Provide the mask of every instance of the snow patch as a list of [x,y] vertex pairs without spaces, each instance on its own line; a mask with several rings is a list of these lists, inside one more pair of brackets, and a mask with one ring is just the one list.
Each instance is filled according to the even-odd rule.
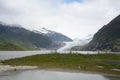
[[31,30],[34,32],[38,34],[47,34],[51,33],[51,31],[46,29],[47,28],[41,28],[37,30]]
[[50,31],[44,28],[42,28],[38,30],[40,32],[44,34],[48,34],[49,32]]

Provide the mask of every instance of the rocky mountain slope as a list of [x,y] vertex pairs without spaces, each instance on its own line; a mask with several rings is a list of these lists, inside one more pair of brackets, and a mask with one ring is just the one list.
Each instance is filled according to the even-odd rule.
[[103,26],[94,36],[92,40],[84,49],[85,50],[94,50],[92,51],[97,50],[105,50],[116,51],[120,51],[120,15],[118,16],[106,25]]

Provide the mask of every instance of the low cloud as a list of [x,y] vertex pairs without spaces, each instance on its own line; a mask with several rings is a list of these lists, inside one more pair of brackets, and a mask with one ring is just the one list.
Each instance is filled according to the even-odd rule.
[[98,30],[104,25],[106,24],[120,13],[120,0],[69,0],[71,1],[65,0],[3,0],[1,1],[0,2],[0,21],[13,24],[19,24],[26,28],[31,30],[34,29],[38,30],[39,28],[43,27],[60,32],[72,38],[79,37],[83,37],[87,35],[95,33]]

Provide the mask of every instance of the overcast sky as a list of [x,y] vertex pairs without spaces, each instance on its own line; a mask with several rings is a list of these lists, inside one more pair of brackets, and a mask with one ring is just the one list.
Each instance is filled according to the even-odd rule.
[[11,24],[19,24],[28,29],[33,30],[33,29],[36,30],[40,29],[42,27],[62,33],[72,38],[76,38],[77,37],[81,38],[90,34],[92,34],[98,31],[102,26],[106,24],[120,13],[120,0],[0,0],[0,21]]

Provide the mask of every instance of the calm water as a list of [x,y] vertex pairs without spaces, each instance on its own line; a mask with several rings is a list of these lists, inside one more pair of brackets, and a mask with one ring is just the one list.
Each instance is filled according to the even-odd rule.
[[[8,59],[13,58],[15,58],[27,56],[38,54],[45,54],[53,52],[56,52],[54,51],[48,50],[44,50],[42,51],[0,51],[0,60]],[[94,51],[71,51],[75,53],[76,53],[80,54],[78,53],[87,54],[98,54],[98,52]],[[70,51],[58,51],[61,53],[70,53]],[[116,52],[116,54],[120,54],[120,52]],[[99,53],[103,53],[105,52],[101,52]]]
[[8,75],[0,76],[0,80],[120,80],[120,77],[113,77],[105,76],[97,74],[93,74],[83,73],[77,73],[65,72],[53,71],[39,70],[30,70],[32,71],[17,72],[13,72]]
[[0,51],[0,60],[8,59],[13,58],[15,58],[27,56],[38,54],[44,54],[52,52],[48,50],[43,50],[45,51]]

